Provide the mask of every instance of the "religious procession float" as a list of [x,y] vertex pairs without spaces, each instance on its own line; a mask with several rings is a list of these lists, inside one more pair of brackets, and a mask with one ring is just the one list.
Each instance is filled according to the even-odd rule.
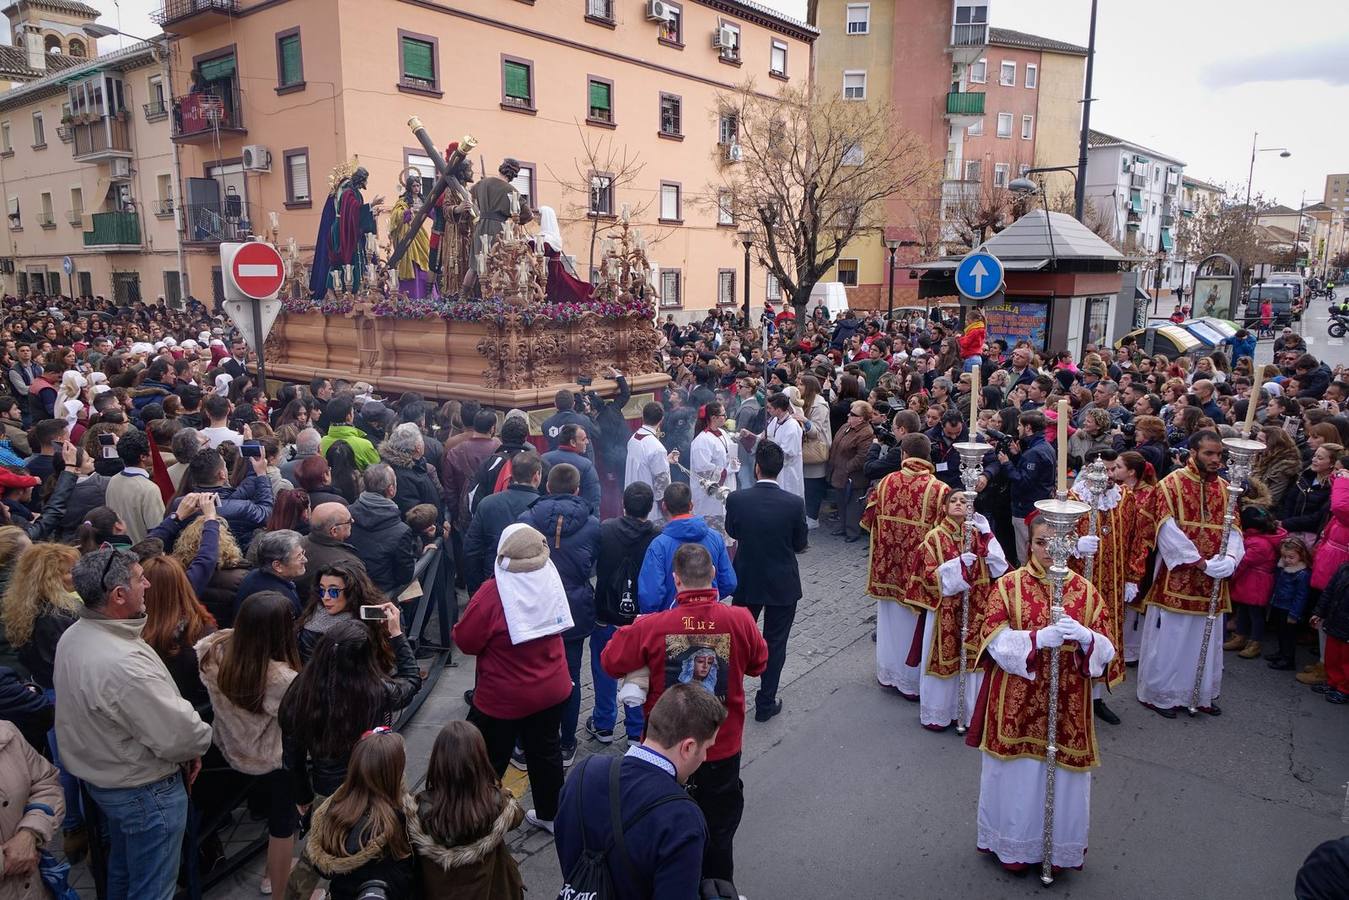
[[287,244],[288,284],[282,295],[282,312],[267,341],[268,371],[285,380],[307,381],[316,375],[366,381],[384,393],[416,392],[442,399],[474,399],[499,407],[536,408],[551,404],[556,390],[594,382],[601,395],[613,389],[602,375],[612,365],[626,375],[634,395],[666,384],[656,356],[655,295],[645,241],[624,210],[613,238],[603,241],[597,283],[582,281],[563,252],[556,214],[544,207],[533,234],[528,228],[534,214],[511,183],[521,170],[516,160],[504,159],[496,175],[476,181],[468,154],[477,144],[471,136],[450,144],[442,154],[416,117],[408,124],[439,174],[428,193],[415,169],[400,172],[399,195],[386,215],[387,245],[379,245],[377,223],[382,201],[366,202],[369,173],[354,161],[333,170],[311,264],[300,261],[293,237]]

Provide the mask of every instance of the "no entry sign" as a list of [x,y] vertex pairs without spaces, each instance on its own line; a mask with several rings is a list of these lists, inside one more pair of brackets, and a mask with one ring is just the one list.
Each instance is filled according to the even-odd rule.
[[272,245],[260,242],[238,244],[226,269],[239,292],[249,299],[265,300],[274,298],[283,285],[285,277],[285,266],[281,255]]

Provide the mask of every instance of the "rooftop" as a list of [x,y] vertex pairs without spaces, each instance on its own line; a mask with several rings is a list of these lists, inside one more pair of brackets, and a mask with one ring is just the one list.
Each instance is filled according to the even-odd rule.
[[1183,162],[1176,158],[1134,142],[1099,131],[1095,129],[1090,129],[1088,139],[1088,146],[1092,148],[1117,146],[1129,148],[1151,156],[1157,157],[1184,166]]
[[812,40],[819,36],[819,29],[812,25],[752,0],[697,0],[704,5],[750,19],[768,27],[775,27],[807,40]]
[[[1076,219],[1067,214],[1034,210],[1018,219],[1002,231],[985,241],[982,248],[1003,260],[1052,258],[1059,260],[1123,260],[1123,255]],[[1049,231],[1050,226],[1053,230],[1051,243]]]
[[1205,190],[1216,192],[1220,194],[1226,194],[1225,188],[1219,185],[1186,175],[1182,180],[1185,185],[1196,187]]
[[1008,46],[1063,54],[1084,56],[1088,55],[1088,49],[1077,45],[1006,28],[989,27],[989,43],[993,45]]
[[[147,43],[135,43],[119,50],[90,59],[83,59],[66,56],[49,55],[47,60],[62,59],[65,66],[0,94],[0,109],[16,107],[40,97],[63,91],[69,82],[82,76],[105,69],[127,69],[151,63],[155,58],[155,47]],[[0,51],[12,49],[0,45]]]
[[0,77],[6,77],[22,79],[32,79],[41,78],[49,74],[62,71],[89,61],[89,59],[61,54],[46,54],[46,70],[35,70],[28,65],[25,48],[8,45],[0,45]]
[[8,16],[21,5],[35,6],[73,15],[86,16],[95,19],[102,15],[101,11],[87,4],[71,0],[18,0],[7,5],[3,12]]

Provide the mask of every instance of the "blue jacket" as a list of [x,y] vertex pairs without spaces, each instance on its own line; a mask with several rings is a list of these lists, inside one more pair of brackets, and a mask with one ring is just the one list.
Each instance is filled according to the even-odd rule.
[[1022,452],[1012,459],[1008,471],[1011,484],[1011,509],[1014,518],[1025,518],[1033,509],[1036,501],[1050,498],[1054,490],[1056,475],[1056,452],[1054,446],[1047,442],[1042,434],[1036,434],[1022,440]]
[[1233,337],[1227,338],[1225,342],[1231,345],[1232,349],[1232,358],[1233,362],[1247,356],[1253,360],[1255,355],[1257,344],[1257,340],[1253,333],[1248,332],[1248,337],[1244,339],[1240,339]]
[[537,498],[517,520],[538,530],[548,542],[551,560],[557,569],[566,593],[574,626],[563,634],[564,640],[574,640],[586,637],[593,631],[596,617],[594,591],[591,581],[594,574],[600,546],[600,524],[598,518],[590,513],[588,502],[575,495],[552,494]]
[[588,504],[592,515],[598,516],[600,512],[601,492],[600,482],[594,462],[586,456],[578,453],[565,445],[545,453],[542,458],[549,469],[561,463],[571,464],[578,469],[581,477],[580,488],[580,495]]
[[[212,488],[203,488],[199,491],[217,494],[217,513],[225,522],[240,548],[247,548],[251,543],[254,533],[266,523],[272,512],[273,498],[270,479],[266,476],[250,472],[236,489],[226,485]],[[169,513],[175,512],[182,498],[175,498],[169,509]]]
[[1287,572],[1280,566],[1276,571],[1274,588],[1270,600],[1270,606],[1286,612],[1290,621],[1301,618],[1308,598],[1311,573],[1309,568],[1304,568],[1296,572]]
[[680,546],[687,543],[699,543],[709,551],[716,571],[716,582],[720,597],[724,599],[736,591],[737,579],[723,539],[719,533],[709,527],[702,516],[689,516],[670,520],[648,548],[638,579],[638,604],[640,613],[650,613],[670,609],[674,604],[676,593],[673,575],[673,556]]

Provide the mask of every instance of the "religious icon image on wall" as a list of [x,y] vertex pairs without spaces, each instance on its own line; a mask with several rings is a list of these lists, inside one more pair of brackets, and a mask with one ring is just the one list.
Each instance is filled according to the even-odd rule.
[[727,692],[731,639],[728,633],[716,634],[679,634],[666,636],[665,682],[667,686],[679,683],[690,683],[702,686],[725,704]]

